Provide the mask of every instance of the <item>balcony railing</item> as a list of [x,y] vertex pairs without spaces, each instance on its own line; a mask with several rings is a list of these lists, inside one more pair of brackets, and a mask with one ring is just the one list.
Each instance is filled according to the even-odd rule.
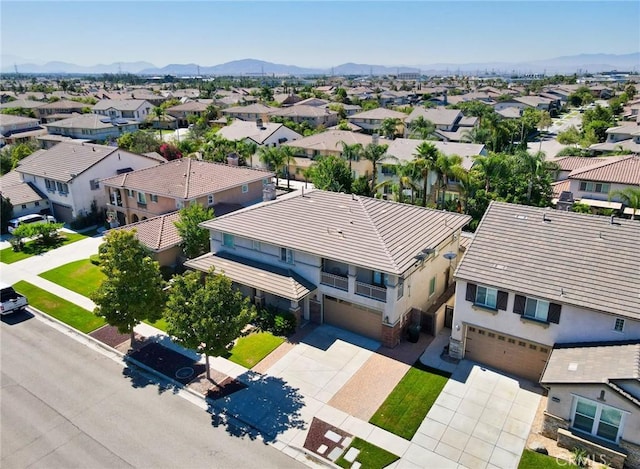
[[358,282],[356,280],[356,294],[374,299],[382,302],[386,302],[387,292],[386,288],[381,287],[374,285],[366,283]]
[[348,291],[348,278],[346,277],[336,275],[325,272],[321,272],[321,284],[327,285],[341,290]]

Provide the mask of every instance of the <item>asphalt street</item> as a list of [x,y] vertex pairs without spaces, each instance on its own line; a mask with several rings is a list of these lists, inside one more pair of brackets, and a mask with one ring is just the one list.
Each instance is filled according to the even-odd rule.
[[283,468],[306,467],[257,439],[232,435],[233,429],[223,425],[213,426],[212,416],[201,407],[137,373],[129,373],[122,364],[60,332],[35,316],[13,325],[6,317],[0,325],[1,378],[0,407],[1,434],[0,467],[16,469],[25,467],[68,468],[114,468],[127,467],[150,468]]

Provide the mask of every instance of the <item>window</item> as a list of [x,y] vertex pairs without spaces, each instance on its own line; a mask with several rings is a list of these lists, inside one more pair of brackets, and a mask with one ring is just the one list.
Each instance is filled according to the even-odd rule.
[[600,183],[585,181],[580,181],[580,191],[598,193],[608,193],[611,186],[607,183]]
[[142,192],[138,192],[137,195],[137,202],[141,204],[146,205],[146,194]]
[[134,191],[130,189],[126,189],[127,195],[129,198],[133,198],[134,196]]
[[404,279],[400,278],[398,279],[397,288],[397,299],[403,298],[402,297],[404,293]]
[[92,190],[96,190],[100,188],[100,181],[97,179],[94,179],[90,180],[90,189]]
[[249,188],[247,184],[243,184],[242,187],[242,193],[247,193],[249,190]]
[[224,246],[233,248],[234,246],[234,236],[230,234],[226,233],[223,233],[223,244]]
[[387,279],[387,274],[381,273],[383,272],[373,271],[372,280],[372,284],[380,286],[386,286],[388,278]]
[[280,251],[280,260],[289,264],[293,264],[294,262],[294,254],[292,250],[285,248],[281,248]]
[[531,298],[527,298],[526,301],[524,313],[524,316],[542,321],[547,321],[549,308],[549,302],[535,299]]
[[37,201],[33,204],[37,207],[40,206],[40,202],[38,201]]
[[432,277],[429,283],[429,296],[431,296],[435,293],[436,287],[436,276]]
[[27,205],[26,204],[22,204],[21,207],[22,209],[26,209],[27,207]]
[[574,402],[573,423],[574,428],[610,441],[617,442],[621,434],[624,416],[624,412],[614,408],[594,401],[578,397],[576,397]]
[[60,182],[56,182],[56,186],[59,193],[62,194],[68,194],[69,190],[68,189],[68,184]]
[[178,210],[183,208],[184,206],[183,202],[179,200],[176,200],[176,209],[178,209]]
[[490,308],[495,309],[497,304],[497,289],[481,286],[477,286],[476,293],[475,304],[486,307]]
[[215,202],[215,199],[214,194],[209,194],[207,197],[207,202],[208,206],[213,206]]
[[259,251],[261,250],[261,245],[260,241],[254,240],[252,242],[252,246],[254,250]]
[[619,332],[623,332],[625,323],[624,319],[620,318],[616,318],[614,324],[614,331]]

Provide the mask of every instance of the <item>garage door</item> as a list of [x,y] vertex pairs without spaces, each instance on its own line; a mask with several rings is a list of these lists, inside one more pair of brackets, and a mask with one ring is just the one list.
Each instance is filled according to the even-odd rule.
[[341,300],[328,296],[324,296],[324,322],[377,340],[381,340],[382,318],[382,313]]
[[73,219],[73,212],[71,207],[63,205],[56,203],[52,204],[53,215],[58,222],[70,223]]
[[466,326],[465,358],[489,365],[515,375],[521,376],[532,381],[538,382],[550,353],[550,346],[523,340],[519,338],[505,335],[496,331],[470,326]]

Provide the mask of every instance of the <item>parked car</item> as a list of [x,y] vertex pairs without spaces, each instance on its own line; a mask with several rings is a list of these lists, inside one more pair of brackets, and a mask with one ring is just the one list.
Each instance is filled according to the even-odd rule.
[[9,233],[13,233],[15,229],[22,224],[28,224],[41,222],[56,223],[56,219],[52,216],[48,215],[34,214],[29,214],[31,215],[26,215],[10,220],[8,224],[8,229]]
[[22,311],[28,305],[28,301],[26,297],[16,292],[11,285],[0,282],[0,299],[1,303],[0,308],[0,315],[5,315]]

